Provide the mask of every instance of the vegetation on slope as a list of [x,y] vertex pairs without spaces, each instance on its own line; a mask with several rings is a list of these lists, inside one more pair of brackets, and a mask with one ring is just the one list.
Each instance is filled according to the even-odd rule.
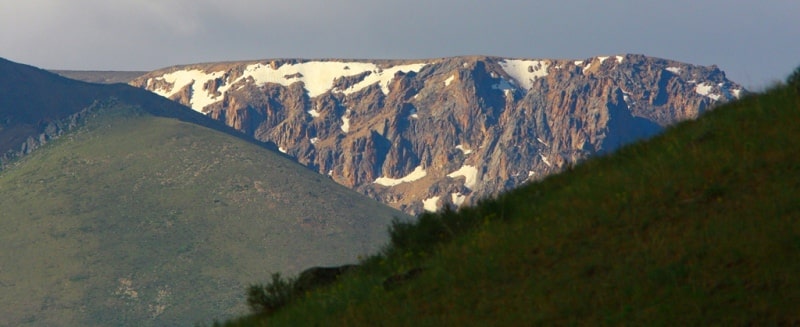
[[246,313],[243,292],[247,283],[261,275],[265,269],[293,273],[312,264],[339,264],[357,260],[357,255],[374,251],[389,238],[384,233],[392,218],[400,213],[329,180],[276,153],[224,133],[176,119],[153,116],[144,109],[111,102],[93,108],[79,127],[9,165],[0,175],[0,294],[0,325],[159,326],[189,324],[223,316],[232,317]]
[[[293,297],[292,303],[272,314],[257,314],[224,323],[228,326],[295,326],[334,325],[346,326],[537,325],[800,325],[800,150],[800,69],[784,85],[718,108],[695,121],[682,123],[650,141],[627,146],[612,155],[590,159],[568,171],[461,210],[422,215],[416,223],[395,223],[391,231],[391,243],[383,252],[366,259],[355,273],[346,274],[335,285]],[[422,271],[390,288],[384,287],[387,276],[400,276],[409,271]]]

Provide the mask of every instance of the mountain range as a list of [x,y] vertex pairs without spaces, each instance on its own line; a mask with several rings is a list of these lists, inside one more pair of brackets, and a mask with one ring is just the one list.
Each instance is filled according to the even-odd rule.
[[177,101],[261,141],[270,142],[301,163],[339,183],[412,215],[441,209],[444,205],[463,206],[555,173],[586,158],[656,134],[672,123],[693,118],[718,104],[741,97],[747,90],[728,79],[717,66],[705,67],[641,55],[628,54],[575,60],[521,59],[480,56],[451,57],[426,60],[319,60],[287,59],[183,65],[154,71],[134,79],[130,84]]
[[[0,58],[0,205],[4,210],[0,224],[0,238],[7,247],[0,257],[0,325],[175,325],[241,314],[245,285],[262,279],[272,272],[296,273],[308,267],[352,263],[359,255],[377,252],[386,241],[389,221],[449,206],[465,206],[563,170],[591,156],[609,153],[625,144],[646,138],[681,120],[692,119],[723,102],[739,98],[747,92],[718,69],[628,53],[575,60],[523,59],[477,56],[414,60],[322,60],[284,59],[185,65],[149,72],[104,72],[46,71]],[[109,84],[103,85],[72,80],[62,76]]]

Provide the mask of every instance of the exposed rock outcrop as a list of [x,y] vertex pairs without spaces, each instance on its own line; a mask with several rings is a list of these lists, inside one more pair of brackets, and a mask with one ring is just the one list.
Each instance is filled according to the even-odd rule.
[[280,60],[184,66],[152,72],[133,81],[132,84],[174,99],[262,141],[274,142],[283,151],[338,182],[411,214],[435,210],[446,204],[466,204],[556,172],[588,156],[611,151],[627,143],[653,135],[669,124],[696,117],[716,104],[738,98],[746,91],[726,78],[722,70],[639,55],[621,55],[572,60],[528,60],[487,57],[460,57],[413,61]]

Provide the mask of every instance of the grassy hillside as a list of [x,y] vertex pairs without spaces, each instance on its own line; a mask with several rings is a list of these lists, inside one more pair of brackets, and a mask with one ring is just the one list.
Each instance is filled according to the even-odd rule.
[[389,239],[385,232],[391,219],[402,214],[333,182],[272,151],[221,132],[172,118],[154,116],[141,109],[113,102],[94,109],[84,125],[15,162],[0,174],[0,326],[48,326],[187,325],[222,317],[232,317],[246,313],[244,294],[247,283],[275,270],[293,274],[310,266],[338,264],[356,261],[358,255],[375,251]]
[[[794,87],[779,87],[722,107],[695,121],[683,123],[650,141],[629,146],[612,155],[588,160],[567,172],[521,188],[468,209],[421,216],[416,224],[395,224],[390,247],[365,261],[363,267],[329,288],[307,294],[271,316],[253,315],[225,323],[229,326],[400,326],[641,325],[652,326],[717,325],[800,325],[800,115],[799,77]],[[388,276],[401,277],[413,267],[422,271],[387,289],[383,286]]]
[[189,108],[145,90],[122,84],[102,85],[69,79],[38,68],[13,62],[0,58],[0,171],[6,162],[27,154],[30,150],[69,129],[67,120],[98,100],[113,98],[125,103],[134,104],[150,114],[158,117],[173,118],[214,129],[229,135],[256,142],[252,139],[218,121],[209,118]]

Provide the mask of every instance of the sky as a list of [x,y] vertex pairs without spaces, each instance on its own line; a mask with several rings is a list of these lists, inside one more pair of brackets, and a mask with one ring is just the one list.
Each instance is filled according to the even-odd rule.
[[99,70],[152,70],[174,65],[204,62],[281,58],[406,59],[436,58],[463,55],[488,55],[519,58],[583,59],[594,56],[636,53],[702,65],[716,65],[726,72],[727,77],[751,89],[762,88],[787,77],[800,63],[800,0],[679,0],[663,1],[641,0],[570,0],[548,1],[522,0],[282,0],[0,0],[0,57],[48,69]]

